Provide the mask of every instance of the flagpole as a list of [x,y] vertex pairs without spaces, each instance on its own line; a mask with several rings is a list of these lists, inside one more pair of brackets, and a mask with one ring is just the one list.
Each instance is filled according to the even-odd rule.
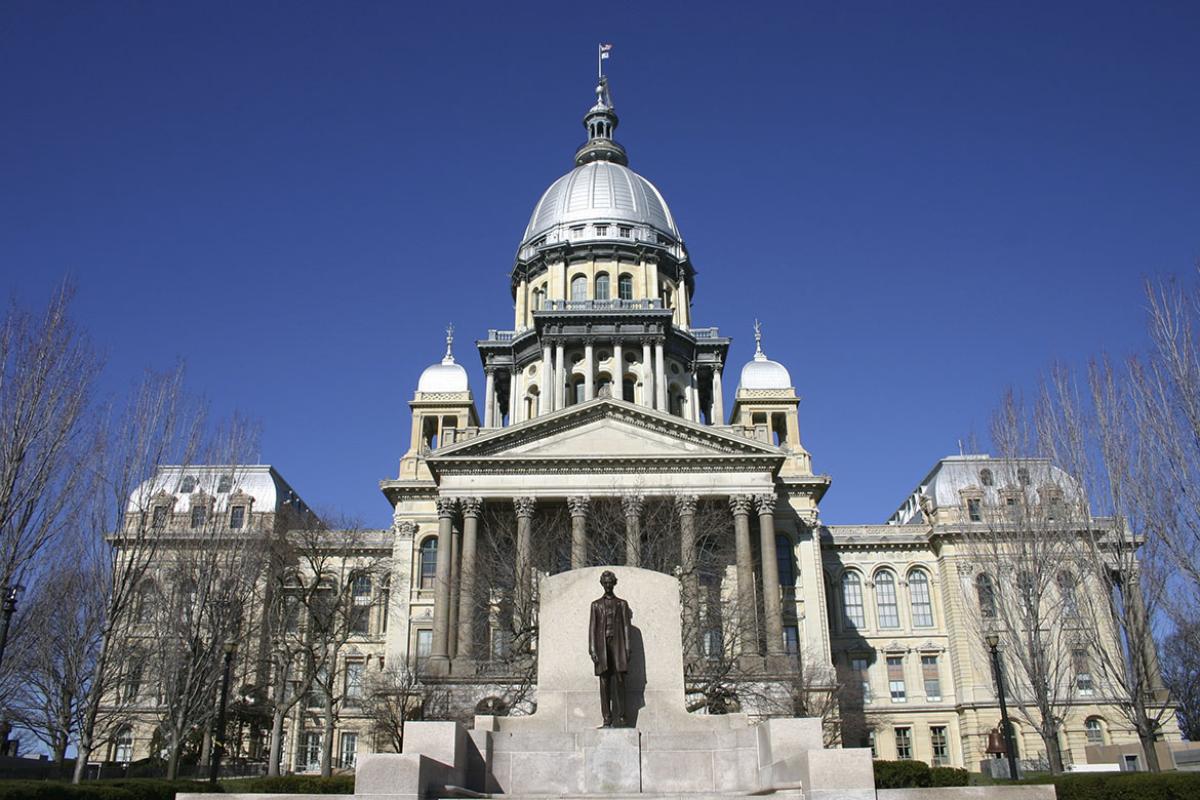
[[598,43],[597,48],[597,56],[598,76],[598,80],[602,81],[603,77],[602,68],[602,44]]

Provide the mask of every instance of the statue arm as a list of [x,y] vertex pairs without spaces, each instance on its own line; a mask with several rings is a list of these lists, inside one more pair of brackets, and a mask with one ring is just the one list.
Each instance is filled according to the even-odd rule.
[[589,654],[594,662],[598,659],[595,648],[595,643],[596,617],[597,617],[595,605],[593,604],[589,612],[588,645]]

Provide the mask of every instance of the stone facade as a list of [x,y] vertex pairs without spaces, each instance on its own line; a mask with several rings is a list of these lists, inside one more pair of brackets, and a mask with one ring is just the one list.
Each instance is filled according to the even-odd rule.
[[[477,344],[485,377],[480,414],[465,371],[448,352],[421,376],[411,402],[411,439],[395,476],[379,484],[392,509],[392,527],[375,538],[388,557],[387,593],[376,583],[370,595],[378,606],[369,631],[351,641],[334,668],[410,664],[451,717],[544,712],[534,687],[540,647],[537,620],[540,587],[547,576],[614,563],[677,576],[682,611],[638,608],[639,615],[682,613],[683,643],[662,643],[678,651],[690,710],[704,714],[738,712],[752,717],[810,716],[823,695],[828,739],[874,750],[879,758],[910,758],[977,769],[999,712],[972,589],[978,573],[967,548],[977,486],[964,479],[951,492],[938,477],[990,469],[986,456],[943,459],[886,525],[825,526],[818,509],[832,479],[817,472],[800,436],[798,397],[787,368],[765,357],[761,340],[732,393],[724,387],[729,339],[691,318],[697,276],[678,229],[657,188],[627,168],[626,152],[612,138],[617,119],[604,84],[586,120],[590,141],[577,153],[575,169],[546,192],[517,251],[512,277],[513,329],[492,329]],[[1124,744],[1137,741],[1117,710],[1094,691],[1074,698],[1063,721],[1066,758],[1084,763],[1087,744]],[[284,770],[308,771],[320,722],[301,706],[287,724]],[[345,706],[337,720],[335,753],[367,753],[383,746],[353,709]],[[1031,727],[1018,721],[1019,753],[1035,762],[1043,745]],[[860,687],[853,734],[846,725],[845,686]],[[140,756],[149,738],[139,732],[132,751]]]

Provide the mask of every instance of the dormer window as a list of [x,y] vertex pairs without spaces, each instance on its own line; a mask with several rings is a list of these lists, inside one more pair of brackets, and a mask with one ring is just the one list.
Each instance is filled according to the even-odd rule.
[[994,485],[994,479],[992,471],[987,468],[985,468],[979,471],[979,476],[981,484],[986,487],[990,487]]
[[1021,486],[1028,486],[1030,483],[1030,476],[1027,468],[1022,467],[1017,470],[1017,479]]
[[232,476],[226,475],[221,475],[218,481],[217,493],[227,493],[231,491],[233,482]]
[[183,494],[190,494],[195,491],[197,481],[194,476],[186,476],[181,480],[179,492]]

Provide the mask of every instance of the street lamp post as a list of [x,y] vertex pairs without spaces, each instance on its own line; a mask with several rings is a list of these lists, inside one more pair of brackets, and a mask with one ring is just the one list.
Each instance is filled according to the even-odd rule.
[[209,784],[216,786],[220,763],[224,754],[225,744],[226,710],[228,698],[232,664],[237,645],[236,641],[231,640],[225,642],[223,646],[224,655],[221,694],[217,717],[213,751],[210,768]]
[[17,597],[22,587],[15,584],[4,588],[2,603],[0,607],[0,664],[2,664],[10,626],[11,619],[16,609]]
[[997,688],[997,693],[1001,715],[1001,724],[1004,735],[1011,780],[1017,780],[1019,776],[1017,770],[1013,732],[1006,705],[1003,674],[998,652],[999,636],[995,631],[989,631],[985,638],[991,653],[992,665]]

